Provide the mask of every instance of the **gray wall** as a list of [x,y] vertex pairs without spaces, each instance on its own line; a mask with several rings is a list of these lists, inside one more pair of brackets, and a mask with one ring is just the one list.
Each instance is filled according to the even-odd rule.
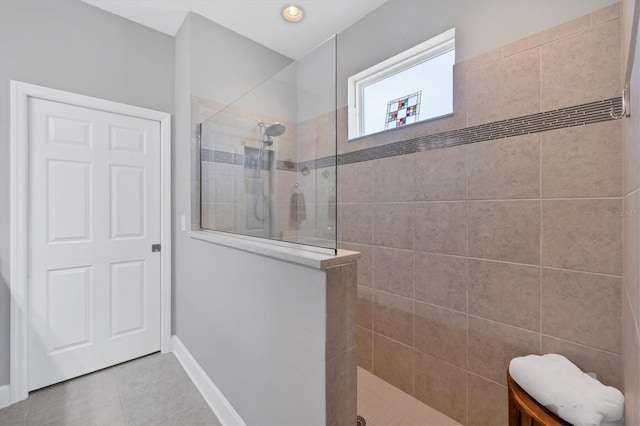
[[191,120],[190,94],[225,104],[231,102],[290,63],[289,59],[197,15],[190,14],[176,36],[176,126],[174,168],[174,332],[226,397],[247,424],[283,424],[324,423],[325,272],[213,244],[192,238],[179,228],[181,214],[190,217],[190,184],[192,165],[192,147],[198,143]]
[[9,383],[9,331],[8,320],[9,302],[8,282],[9,272],[9,209],[8,205],[9,177],[9,80],[16,80],[167,112],[173,112],[174,57],[174,40],[170,37],[76,0],[1,0],[0,5],[0,276],[0,345],[0,385]]
[[[616,0],[429,0],[391,0],[338,35],[338,106],[344,106],[347,102],[347,78],[381,61],[397,54],[451,28],[456,27],[456,61],[462,61],[550,27],[560,24],[616,2]],[[401,28],[394,37],[392,28]]]
[[291,59],[261,45],[219,25],[197,14],[191,14],[191,94],[226,104],[230,103],[271,77],[291,63]]

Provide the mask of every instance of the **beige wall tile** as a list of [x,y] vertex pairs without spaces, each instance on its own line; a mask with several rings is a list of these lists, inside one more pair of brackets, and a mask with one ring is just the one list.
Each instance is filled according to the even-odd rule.
[[536,266],[529,266],[483,260],[469,259],[469,313],[475,315],[523,328],[538,331],[540,323],[540,268]]
[[538,49],[533,49],[473,70],[468,72],[469,103],[468,110],[468,122],[471,126],[540,112],[540,57]]
[[504,57],[508,56],[543,45],[575,33],[589,29],[591,24],[591,15],[586,15],[570,21],[569,21],[522,39],[518,40],[503,47]]
[[[601,280],[615,281],[620,295],[620,278],[553,270],[573,277],[546,282],[541,293],[540,268],[517,263],[622,275],[622,214],[622,200],[581,198],[616,197],[640,185],[640,144],[622,143],[620,122],[609,122],[347,165],[338,168],[342,247],[364,253],[358,264],[358,364],[464,424],[506,424],[506,370],[511,357],[542,352],[563,353],[586,370],[595,370],[606,384],[621,385],[621,356],[612,353],[616,339],[604,329],[615,329],[615,295]],[[448,130],[616,96],[621,88],[614,61],[619,58],[618,9],[617,4],[455,65],[455,115],[346,143],[347,108],[339,110],[339,152],[348,152]],[[638,238],[624,240],[625,279],[636,285],[630,289],[640,308]],[[639,234],[640,218],[627,216],[624,231],[628,235]],[[618,336],[618,350],[638,354],[638,335],[622,349]],[[627,379],[627,398],[639,394],[640,385]],[[640,209],[637,197],[626,199],[625,210]],[[640,358],[626,362],[626,369],[640,372]],[[628,406],[632,417],[640,418],[640,404]],[[623,176],[620,166],[623,149],[627,166]],[[541,197],[581,199],[530,201]],[[541,321],[545,328],[542,338],[538,332]],[[599,280],[584,283],[583,276]]]
[[352,152],[349,150],[357,150],[353,148],[355,144],[350,144],[347,142],[348,136],[348,108],[345,104],[345,106],[339,107],[336,112],[337,121],[336,124],[337,150],[337,154],[348,152]]
[[502,47],[500,47],[483,53],[473,57],[460,62],[456,63],[454,68],[459,72],[466,73],[471,70],[485,66],[501,60],[503,57]]
[[435,409],[461,423],[465,423],[466,411],[466,397],[467,383],[465,370],[428,355],[415,351],[415,397]]
[[335,357],[343,353],[346,349],[345,327],[346,323],[346,291],[342,284],[341,278],[342,268],[339,266],[326,269],[326,341],[325,350],[327,359]]
[[443,149],[439,149],[418,153],[413,156],[414,166],[402,172],[407,174],[411,173],[415,190],[415,199],[421,201],[454,200],[466,200],[466,146]]
[[624,207],[625,215],[623,219],[623,272],[624,284],[632,304],[633,313],[635,318],[640,318],[640,192],[635,192],[624,198]]
[[463,368],[467,366],[467,318],[466,314],[422,303],[416,301],[415,310],[415,341],[414,348],[422,352],[431,355]]
[[358,345],[357,349],[358,357],[358,365],[363,368],[369,371],[372,371],[373,365],[373,332],[360,327],[358,327]]
[[622,220],[620,216],[622,207],[622,201],[618,199],[595,199],[591,200],[543,200],[542,205],[542,232],[541,263],[545,266],[615,275],[622,275],[622,243],[621,238]]
[[592,372],[596,373],[599,380],[606,385],[615,387],[619,389],[623,389],[622,363],[622,356],[566,341],[543,335],[542,338],[541,354],[553,353],[562,355],[566,357],[585,372]]
[[414,177],[415,173],[415,158],[416,154],[410,155],[403,155],[375,160],[368,162],[373,164],[373,191],[374,201],[381,202],[391,202],[412,201],[416,198]]
[[340,417],[342,419],[339,424],[343,424],[347,423],[357,415],[357,348],[355,346],[347,352],[345,370],[342,375],[341,380],[341,385],[342,393],[341,397],[343,410]]
[[[469,94],[467,73],[458,68],[457,64],[454,64],[453,75],[453,83],[454,87],[453,100],[454,115],[448,119],[435,120],[434,127],[435,133],[443,132],[467,127],[468,102]],[[441,123],[447,125],[438,125]]]
[[373,290],[366,287],[358,286],[357,291],[358,302],[357,309],[357,322],[358,326],[363,327],[370,330],[373,330]]
[[338,242],[344,241],[343,240],[343,227],[344,229],[343,217],[342,212],[343,214],[343,205],[338,203],[337,208],[337,235],[336,237]]
[[344,348],[348,350],[356,346],[357,342],[357,334],[356,330],[357,322],[357,310],[358,306],[357,285],[357,270],[356,263],[352,262],[341,266],[341,285],[345,294],[345,321],[344,326],[346,343]]
[[620,327],[621,309],[621,279],[616,277],[543,268],[541,282],[541,300],[542,332],[546,334],[619,354],[621,350],[621,331]]
[[363,150],[370,147],[369,139],[365,138],[356,139],[349,141],[346,140],[347,129],[346,124],[343,131],[341,125],[339,125],[338,130],[338,138],[337,155],[341,154]]
[[591,14],[592,22],[592,26],[597,26],[610,21],[620,18],[620,3],[616,3],[612,5],[605,7],[601,9],[597,10]]
[[341,216],[343,224],[342,237],[345,242],[365,244],[373,244],[373,213],[370,204],[343,204],[341,210]]
[[506,386],[506,373],[510,360],[515,357],[539,353],[539,334],[537,333],[518,328],[492,321],[470,316],[469,321],[469,347],[468,370]]
[[540,88],[541,110],[545,111],[620,96],[621,89],[620,68],[614,64],[620,64],[620,32],[619,19],[587,31],[581,32],[546,45],[540,48],[541,67],[540,78]]
[[356,415],[357,369],[357,358],[356,349],[355,347],[350,350],[340,353],[333,357],[327,359],[325,377],[327,390],[325,395],[326,405],[326,424],[338,426],[345,424]]
[[407,297],[413,297],[414,293],[413,251],[392,249],[380,247],[374,248],[374,288],[386,292]]
[[540,229],[540,205],[538,201],[477,201],[469,202],[469,256],[473,257],[531,264],[539,264],[540,245],[539,233]]
[[630,118],[625,118],[622,120],[623,132],[623,147],[624,153],[623,157],[624,179],[624,194],[626,195],[640,187],[640,126],[635,125],[634,121]]
[[373,206],[374,214],[374,241],[376,245],[404,249],[413,249],[414,219],[414,212],[410,205],[405,203],[391,203],[387,204],[376,204]]
[[425,203],[415,203],[414,207],[416,212],[415,245],[415,250],[442,254],[467,255],[467,208],[465,202],[427,202]]
[[338,188],[338,198],[340,203],[367,203],[373,200],[373,170],[371,161],[368,161],[338,166],[337,184]]
[[409,347],[388,339],[374,332],[374,358],[373,373],[384,380],[396,387],[411,395],[413,394],[413,350]]
[[415,299],[463,312],[467,312],[467,258],[426,253],[415,253],[414,257],[415,279]]
[[622,195],[622,172],[621,163],[622,159],[621,124],[618,120],[578,127],[562,129],[541,133],[542,167],[542,197],[547,198],[578,198],[601,197],[616,197]]
[[640,424],[640,338],[638,334],[638,328],[631,311],[629,298],[625,296],[623,306],[623,335],[624,339],[623,356],[624,389],[625,395],[625,408],[626,424],[631,425]]
[[410,346],[413,345],[413,308],[414,302],[409,299],[375,291],[374,296],[374,331],[387,337]]
[[493,199],[526,198],[538,198],[540,193],[539,134],[531,134],[493,141],[472,144],[468,145],[468,199]]
[[373,246],[369,246],[357,244],[345,243],[338,243],[338,248],[351,251],[361,252],[361,255],[357,262],[357,278],[359,286],[373,287]]
[[[314,149],[315,158],[320,158],[334,155],[336,151],[336,138],[337,140],[336,127],[337,123],[335,113],[331,110],[330,112],[324,113],[312,119],[315,123],[316,127],[314,142],[315,142]],[[297,137],[294,141],[299,139],[298,135],[293,135]]]
[[[278,204],[287,206],[287,209],[282,211],[288,215],[289,211],[288,207],[291,202],[291,196],[294,191],[297,177],[296,173],[291,171],[277,170],[276,169],[274,182],[275,186],[275,194]],[[239,201],[244,201],[246,196],[244,189],[243,177],[239,177],[238,187],[242,189],[237,194],[239,197]]]
[[474,374],[468,374],[468,420],[466,424],[469,426],[506,426],[508,422],[507,388],[480,377]]

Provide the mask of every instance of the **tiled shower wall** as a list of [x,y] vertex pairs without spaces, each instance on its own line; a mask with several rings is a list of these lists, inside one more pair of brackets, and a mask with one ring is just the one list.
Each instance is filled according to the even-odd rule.
[[[363,252],[358,265],[358,362],[363,368],[464,424],[506,425],[506,371],[511,357],[552,352],[563,354],[585,370],[596,372],[602,382],[622,389],[621,352],[621,320],[623,192],[621,122],[612,120],[512,137],[340,165],[338,169],[340,247]],[[406,139],[618,97],[621,91],[619,6],[615,5],[455,65],[454,116],[347,142],[345,109],[339,112],[340,153],[373,148]]]
[[[222,104],[192,95],[192,145],[191,193],[192,230],[199,230],[201,217],[203,228],[331,247],[335,244],[336,232],[336,175],[333,168],[315,169],[315,159],[335,155],[335,111],[320,114],[316,117],[297,123],[242,110],[232,117],[217,120],[215,128],[211,124],[211,117],[224,108]],[[286,130],[267,151],[276,162],[273,173],[263,172],[265,194],[271,205],[272,220],[261,222],[254,219],[252,212],[254,166],[244,164],[245,147],[258,148],[258,119],[268,123],[279,121],[286,125]],[[303,193],[305,202],[301,207],[306,217],[298,222],[291,220],[290,212],[293,193]],[[265,226],[265,232],[256,230],[261,224]],[[199,138],[201,130],[205,137]]]

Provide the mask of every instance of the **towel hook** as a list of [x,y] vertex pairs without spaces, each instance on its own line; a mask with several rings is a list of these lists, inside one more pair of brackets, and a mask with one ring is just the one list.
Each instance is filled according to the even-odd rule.
[[625,87],[622,93],[622,107],[620,113],[615,113],[613,107],[609,111],[610,116],[614,119],[620,119],[624,117],[630,117],[630,109],[629,105],[630,103],[629,96],[629,92],[630,84],[626,82]]
[[304,193],[304,188],[302,184],[300,183],[295,183],[294,188],[294,192],[299,193]]

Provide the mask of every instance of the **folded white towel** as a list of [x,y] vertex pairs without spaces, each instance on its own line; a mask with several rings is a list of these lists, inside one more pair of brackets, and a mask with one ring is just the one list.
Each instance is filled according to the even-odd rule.
[[563,356],[555,354],[548,354],[543,356],[533,355],[515,358],[510,363],[509,372],[514,381],[524,390],[539,403],[560,417],[576,426],[599,425],[603,423],[618,422],[624,417],[624,395],[614,387],[606,386],[597,380],[584,373],[574,364]]

